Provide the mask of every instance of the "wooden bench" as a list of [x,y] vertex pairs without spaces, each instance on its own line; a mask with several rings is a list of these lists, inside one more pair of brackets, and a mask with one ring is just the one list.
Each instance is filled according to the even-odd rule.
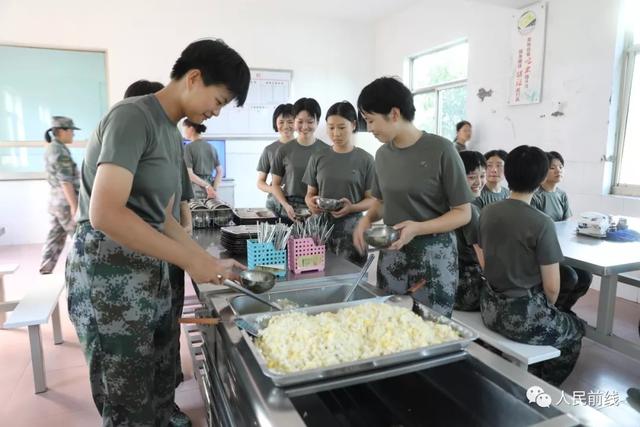
[[452,318],[464,324],[478,333],[479,339],[493,347],[501,352],[503,357],[518,366],[526,370],[529,365],[552,359],[560,356],[560,351],[552,346],[535,345],[531,345],[515,342],[489,329],[484,324],[480,312],[475,312],[453,311]]
[[625,273],[619,274],[618,277],[618,281],[625,284],[640,288],[640,270],[638,271],[633,271]]
[[61,293],[65,285],[63,281],[59,279],[37,284],[18,302],[7,320],[4,324],[4,328],[9,329],[24,327],[28,327],[32,364],[34,377],[35,393],[41,393],[47,390],[42,343],[40,329],[40,325],[48,323],[50,317],[52,321],[54,344],[59,344],[63,343],[58,302]]
[[5,302],[4,283],[4,276],[6,275],[15,273],[20,266],[17,264],[0,264],[0,327],[5,321],[5,311],[11,311],[17,303],[13,301]]

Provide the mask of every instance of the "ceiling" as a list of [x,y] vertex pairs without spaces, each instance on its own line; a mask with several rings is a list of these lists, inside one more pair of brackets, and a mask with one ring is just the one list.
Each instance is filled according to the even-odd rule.
[[[403,10],[414,4],[421,3],[443,4],[448,0],[328,0],[300,2],[299,0],[269,0],[268,5],[274,11],[299,11],[300,20],[311,19],[314,15],[320,18],[362,22],[374,22],[382,19],[386,16]],[[474,2],[490,4],[503,7],[520,8],[535,2],[537,0],[466,0]],[[259,3],[263,6],[265,0],[242,0],[249,7],[253,4]]]
[[535,0],[468,0],[476,2],[491,4],[504,7],[519,9],[529,5],[538,2]]

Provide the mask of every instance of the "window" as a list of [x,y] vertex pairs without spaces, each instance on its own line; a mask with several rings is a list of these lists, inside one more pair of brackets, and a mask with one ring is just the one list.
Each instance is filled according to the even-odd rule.
[[640,168],[637,167],[637,163],[640,158],[640,17],[640,4],[632,1],[624,2],[625,11],[624,16],[628,17],[629,22],[625,22],[625,41],[624,62],[622,83],[620,117],[618,125],[615,173],[613,192],[615,194],[640,196]]
[[455,124],[464,119],[466,114],[468,47],[466,40],[447,45],[409,59],[409,67],[411,87],[414,97],[414,102],[416,109],[416,116],[414,122],[417,127],[431,133],[437,134],[451,140],[455,138]]
[[75,160],[80,164],[84,151],[84,143],[107,110],[106,52],[4,45],[0,45],[0,63],[12,65],[0,67],[0,143],[0,179],[41,179],[45,176],[43,154],[45,149],[44,132],[50,127],[51,115],[70,116],[81,130],[75,131],[74,143],[70,148]]

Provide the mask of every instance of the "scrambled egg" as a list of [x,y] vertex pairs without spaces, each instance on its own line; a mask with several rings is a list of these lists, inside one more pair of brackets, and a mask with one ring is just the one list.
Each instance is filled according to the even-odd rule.
[[382,304],[369,303],[343,309],[335,313],[322,313],[312,316],[297,312],[272,317],[255,342],[271,370],[287,373],[333,365],[367,358],[375,357],[459,339],[458,333],[448,325],[439,324],[424,320],[408,309]]

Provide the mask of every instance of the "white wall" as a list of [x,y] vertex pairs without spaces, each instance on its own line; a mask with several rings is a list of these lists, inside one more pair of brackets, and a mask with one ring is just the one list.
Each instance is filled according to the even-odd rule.
[[[313,5],[307,5],[300,11],[270,8],[269,2],[208,0],[194,0],[184,3],[167,0],[142,1],[134,0],[115,0],[107,2],[92,2],[77,0],[40,1],[28,0],[3,0],[0,4],[0,41],[23,44],[73,48],[98,48],[107,50],[110,103],[118,102],[129,83],[142,78],[167,82],[171,67],[183,48],[190,42],[200,37],[220,37],[240,53],[252,68],[281,68],[293,70],[292,101],[302,96],[316,97],[324,112],[332,103],[345,99],[355,102],[359,89],[373,78],[373,27],[340,19],[339,14],[331,18],[317,18],[313,12]],[[43,243],[47,231],[46,210],[46,185],[43,181],[0,182],[4,205],[0,213],[0,225],[7,227],[7,233],[0,240],[0,244]],[[227,145],[227,176],[236,180],[236,206],[250,207],[264,204],[265,197],[255,186],[257,160],[264,146],[273,141],[229,141]],[[24,215],[24,194],[29,194],[28,214]],[[317,135],[324,139],[324,128]]]
[[[407,57],[458,39],[468,38],[469,52],[467,118],[473,123],[474,133],[471,148],[483,152],[495,148],[511,149],[521,144],[536,145],[546,150],[554,149],[562,153],[566,161],[565,180],[562,187],[568,192],[574,213],[590,210],[640,217],[640,199],[607,195],[611,166],[601,161],[602,156],[612,152],[615,108],[610,109],[610,96],[615,106],[616,62],[619,58],[618,19],[620,0],[548,0],[542,103],[524,106],[507,105],[511,64],[510,27],[511,9],[488,4],[461,0],[438,1],[424,0],[378,23],[376,27],[375,75],[403,75],[403,62]],[[639,298],[637,289],[624,286],[618,294],[635,301]],[[493,91],[493,96],[482,101],[475,95],[480,88]],[[562,103],[564,116],[552,117],[558,101]]]
[[[608,213],[640,216],[640,199],[607,196],[610,165],[601,161],[602,156],[611,152],[612,138],[609,101],[615,84],[614,64],[620,0],[548,0],[546,48],[544,69],[542,103],[524,106],[509,106],[507,102],[511,64],[510,29],[511,9],[488,4],[461,0],[438,1],[425,0],[379,22],[376,28],[375,75],[403,75],[403,61],[409,56],[461,38],[469,40],[469,68],[467,116],[474,126],[473,148],[483,152],[493,148],[511,149],[522,144],[536,145],[546,150],[554,149],[561,152],[567,162],[563,187],[568,191],[574,212],[597,209]],[[480,88],[493,91],[493,96],[482,101],[475,95]],[[552,117],[558,101],[562,103],[564,116]]]

